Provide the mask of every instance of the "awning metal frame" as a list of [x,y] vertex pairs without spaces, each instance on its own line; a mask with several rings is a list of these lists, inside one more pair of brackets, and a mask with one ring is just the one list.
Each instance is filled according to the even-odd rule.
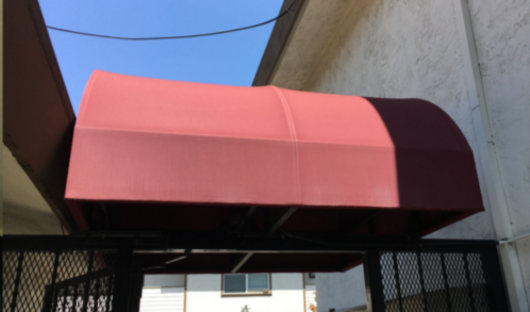
[[[290,208],[280,217],[268,228],[267,233],[273,233],[281,227],[290,216],[295,213],[298,208],[297,207],[293,207],[291,208]],[[237,263],[232,269],[231,271],[232,273],[236,273],[250,258],[253,254],[253,252],[249,252],[240,259]],[[245,218],[245,219],[255,210],[255,206],[249,210],[249,212]]]
[[377,250],[397,251],[460,250],[471,250],[487,246],[496,246],[499,242],[492,240],[422,239],[409,236],[359,235],[313,233],[293,235],[285,232],[265,233],[231,232],[224,233],[214,232],[169,232],[165,233],[155,232],[91,232],[61,236],[51,235],[47,236],[7,235],[3,236],[3,248],[11,250],[84,250],[121,249],[128,248],[136,251],[155,252],[174,252],[178,250],[196,250],[202,253],[209,251],[213,253],[226,252],[284,253],[288,252],[293,253],[352,252],[361,253]]

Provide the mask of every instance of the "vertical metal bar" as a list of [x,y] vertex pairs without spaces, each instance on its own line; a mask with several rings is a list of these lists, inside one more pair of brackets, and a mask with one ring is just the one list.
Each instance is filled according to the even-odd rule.
[[129,312],[129,304],[130,288],[133,254],[133,249],[120,249],[117,254],[117,258],[115,266],[115,277],[113,293],[113,312]]
[[396,288],[398,295],[398,301],[399,311],[402,312],[404,311],[403,308],[402,296],[401,289],[399,274],[399,269],[396,252],[392,252],[392,256],[394,267],[394,275],[396,282]]
[[16,310],[18,293],[19,293],[19,288],[21,280],[22,266],[23,265],[24,253],[22,250],[20,253],[19,251],[18,262],[16,272],[16,278],[15,276],[13,295],[11,305],[11,312],[13,312]]
[[442,268],[443,277],[444,281],[445,294],[447,307],[449,312],[453,312],[449,291],[449,286],[448,281],[447,270],[445,262],[445,256],[443,252],[440,252],[440,256]]
[[[42,312],[52,311],[51,304],[52,306],[52,300],[53,296],[51,287],[50,285],[46,285],[45,287],[45,291],[42,308],[41,311]],[[0,309],[0,311],[4,311],[2,310]]]
[[105,312],[109,312],[110,310],[110,305],[113,287],[113,278],[114,274],[115,273],[111,274],[107,277],[107,291],[105,303]]
[[363,264],[366,289],[366,293],[367,305],[368,311],[377,312],[385,312],[385,300],[383,290],[383,281],[380,258],[380,251],[368,251],[364,253]]
[[487,247],[481,254],[482,269],[486,280],[486,286],[488,302],[492,311],[506,311],[506,312],[510,311],[506,289],[505,282],[502,276],[499,257],[496,246],[491,247]]
[[98,312],[99,310],[99,304],[100,290],[102,277],[100,276],[99,275],[96,279],[95,285],[94,304],[94,312]]
[[70,288],[70,286],[66,286],[64,289],[64,297],[62,309],[63,312],[66,312],[67,302],[68,293]]
[[419,274],[420,280],[421,291],[423,299],[424,308],[424,312],[428,312],[427,300],[426,295],[425,285],[423,269],[423,265],[421,259],[421,254],[418,250],[418,252],[416,252],[416,256]]
[[86,275],[86,278],[84,283],[85,287],[84,295],[82,305],[83,303],[82,310],[83,312],[87,312],[88,307],[88,303],[90,296],[91,277],[93,268],[94,256],[94,251],[90,251],[89,254],[88,267],[88,271]]
[[476,302],[475,301],[473,293],[471,277],[470,276],[469,266],[468,261],[468,253],[465,251],[462,255],[464,263],[464,267],[466,280],[467,281],[469,297],[472,312],[477,312]]
[[62,252],[55,252],[54,266],[53,268],[51,285],[50,287],[51,295],[50,300],[52,300],[49,304],[50,308],[51,306],[51,311],[54,311],[55,306],[57,302],[57,299],[55,285],[56,284],[58,268],[60,263],[59,261],[61,253]]
[[128,312],[138,312],[140,308],[140,303],[142,295],[142,290],[144,282],[144,277],[142,268],[142,264],[138,261],[135,260],[132,267],[133,269],[131,273],[131,277],[129,301],[130,303]]

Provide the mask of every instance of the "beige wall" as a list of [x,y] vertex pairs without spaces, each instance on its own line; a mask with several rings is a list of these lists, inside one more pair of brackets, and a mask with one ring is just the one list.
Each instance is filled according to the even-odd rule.
[[[3,136],[3,2],[4,1],[0,0],[0,132],[2,138]],[[3,183],[0,183],[0,236],[4,235],[3,234]],[[3,181],[3,169],[0,169],[0,181]],[[3,162],[1,155],[0,157],[0,162]]]
[[2,155],[2,178],[3,226],[3,231],[7,234],[32,234],[47,235],[62,234],[61,224],[51,209],[16,160],[7,147],[3,144]]

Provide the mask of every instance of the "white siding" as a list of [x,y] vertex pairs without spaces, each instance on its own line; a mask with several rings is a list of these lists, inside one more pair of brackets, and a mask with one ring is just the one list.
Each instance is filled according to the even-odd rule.
[[158,287],[154,288],[143,288],[142,295],[140,307],[140,312],[161,312],[165,311],[178,312],[184,312],[184,287]]
[[144,275],[144,287],[185,287],[185,274],[153,274],[151,275]]
[[303,277],[302,273],[272,273],[271,277],[272,295],[268,296],[221,296],[221,274],[206,274],[188,275],[187,280],[187,289],[186,312],[201,312],[205,311],[234,312],[246,311],[245,307],[251,312],[304,312],[303,291]]

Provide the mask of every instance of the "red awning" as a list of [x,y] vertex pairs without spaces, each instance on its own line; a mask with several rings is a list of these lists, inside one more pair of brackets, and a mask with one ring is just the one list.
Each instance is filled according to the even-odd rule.
[[[355,227],[354,233],[394,234],[415,232],[425,234],[454,221],[483,210],[482,201],[472,152],[462,133],[448,115],[431,103],[416,99],[380,99],[291,91],[270,86],[258,87],[237,87],[143,78],[96,71],[86,86],[75,129],[65,198],[71,203],[104,202],[110,211],[111,228],[118,230],[216,230],[239,208],[242,214],[250,206],[260,207],[253,217],[258,227],[263,226],[275,211],[295,207],[300,208],[283,226],[294,232],[338,232],[342,228]],[[91,219],[95,214],[81,203],[81,216]],[[371,228],[358,223],[375,212]]]

